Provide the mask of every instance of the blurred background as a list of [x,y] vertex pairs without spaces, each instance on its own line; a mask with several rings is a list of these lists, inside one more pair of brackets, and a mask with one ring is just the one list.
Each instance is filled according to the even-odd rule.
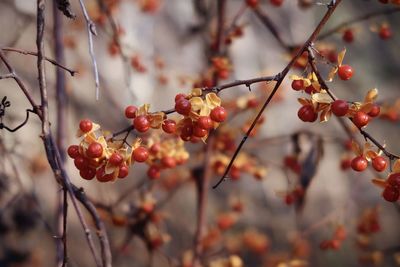
[[[273,101],[264,114],[264,122],[258,126],[256,135],[248,139],[242,151],[267,173],[257,178],[243,170],[236,179],[229,179],[215,190],[210,188],[221,176],[214,167],[206,201],[206,229],[204,233],[202,262],[204,266],[382,266],[400,266],[400,206],[384,200],[381,195],[382,189],[370,182],[374,178],[386,178],[390,170],[380,173],[370,170],[358,173],[342,165],[355,155],[346,148],[349,138],[335,117],[324,123],[304,123],[296,116],[300,105],[296,99],[310,95],[290,89],[291,80],[287,76]],[[66,93],[68,100],[65,112],[65,147],[79,143],[76,133],[80,119],[88,118],[110,132],[116,132],[132,124],[124,115],[126,105],[151,104],[151,112],[173,108],[175,95],[181,93],[188,94],[194,86],[204,85],[212,70],[212,59],[217,53],[211,49],[217,28],[217,0],[86,0],[85,5],[89,15],[96,25],[97,34],[94,38],[94,51],[99,70],[99,100],[96,99],[92,62],[88,51],[88,34],[79,1],[71,1],[75,19],[69,19],[60,13],[66,66],[78,72],[73,78],[65,71]],[[113,254],[114,266],[191,266],[194,237],[197,228],[198,186],[195,181],[202,181],[196,171],[204,160],[203,143],[185,142],[190,155],[188,162],[174,169],[163,171],[159,180],[152,181],[146,176],[146,164],[134,164],[127,178],[108,183],[82,180],[71,159],[66,159],[66,167],[73,183],[82,188],[96,205],[105,222]],[[58,237],[57,222],[61,190],[49,168],[40,135],[41,123],[32,115],[27,124],[15,133],[0,130],[0,266],[55,266]],[[356,74],[350,81],[335,80],[328,85],[336,95],[351,102],[362,101],[368,90],[378,87],[381,116],[368,124],[367,131],[394,153],[400,151],[398,113],[400,58],[400,9],[398,5],[376,0],[354,0],[341,3],[323,30],[322,35],[344,22],[356,20],[315,43],[316,49],[326,56],[333,55],[346,48],[344,63],[352,66]],[[245,0],[226,0],[224,26],[227,33],[222,45],[223,56],[230,62],[228,77],[220,77],[218,84],[280,73],[293,55],[293,49],[307,40],[327,9],[328,1],[286,0],[279,7],[267,0],[260,0],[257,8],[248,7]],[[0,5],[0,46],[36,52],[36,0],[1,0]],[[221,140],[229,134],[236,147],[242,138],[244,125],[252,120],[271,89],[271,84],[254,84],[251,93],[244,85],[221,91],[222,106],[238,106],[244,101],[254,101],[254,107],[238,108],[216,134]],[[68,266],[95,266],[75,211],[70,203],[68,214]],[[3,123],[13,128],[24,120],[29,103],[12,79],[2,79],[0,83],[0,98],[6,96],[11,104],[3,118]],[[32,94],[36,99],[40,98],[37,80],[36,57],[8,51],[6,55],[20,77],[28,84]],[[56,68],[51,64],[46,64],[51,122],[54,133],[57,127]],[[53,2],[46,0],[45,52],[49,58],[55,58]],[[153,204],[157,207],[150,222],[138,226],[134,211]],[[336,248],[325,248],[323,242],[331,240],[344,229],[346,236]],[[317,54],[317,61],[325,78],[330,66]],[[292,70],[290,74],[305,75],[310,71],[303,66]],[[382,27],[390,27],[391,38],[382,38]],[[295,193],[305,178],[307,182],[299,198]],[[95,239],[96,235],[90,217],[85,214]],[[345,31],[351,31],[353,41],[344,37]],[[356,130],[353,135],[363,144],[361,137]],[[2,63],[0,74],[8,72]],[[370,18],[358,19],[367,14],[374,14]],[[229,26],[237,32],[230,36]],[[233,151],[225,151],[230,158]]]

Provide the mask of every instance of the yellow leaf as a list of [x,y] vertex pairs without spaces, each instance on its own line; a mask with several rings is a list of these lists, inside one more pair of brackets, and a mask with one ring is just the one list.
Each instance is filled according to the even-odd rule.
[[304,106],[305,105],[309,105],[310,103],[308,99],[304,98],[298,98],[298,102],[302,105]]
[[366,159],[370,161],[371,160],[377,156],[378,156],[378,153],[372,150],[368,150],[364,152]]
[[211,110],[212,109],[221,105],[221,99],[214,93],[210,93],[206,95],[206,102],[208,106],[209,106]]
[[400,172],[400,159],[398,159],[394,162],[393,167],[393,172],[398,173]]
[[194,97],[189,100],[191,104],[191,110],[197,112],[195,111],[199,111],[202,107],[204,103],[203,99],[199,97]]
[[200,111],[200,114],[198,115],[203,116],[207,116],[211,113],[211,109],[206,105],[203,105]]
[[304,78],[300,76],[299,76],[292,74],[294,75],[290,75],[289,78],[289,79],[294,80],[301,80]]
[[334,77],[335,77],[335,75],[338,70],[338,69],[337,67],[333,67],[330,71],[328,75],[328,80],[326,81],[331,82],[332,82]]
[[326,92],[322,91],[320,92],[322,93],[317,93],[312,95],[312,100],[318,103],[326,103],[328,104],[332,102],[332,100],[329,95]]
[[193,88],[191,92],[192,96],[201,96],[202,94],[202,89],[200,88]]
[[331,110],[329,109],[325,109],[325,111],[324,109],[322,113],[321,111],[320,118],[320,122],[324,122],[328,121],[331,115]]
[[338,65],[341,66],[345,55],[346,53],[346,49],[343,49],[338,55]]
[[366,96],[365,97],[364,102],[372,102],[376,100],[378,95],[378,89],[374,88],[375,89],[372,89],[368,91]]

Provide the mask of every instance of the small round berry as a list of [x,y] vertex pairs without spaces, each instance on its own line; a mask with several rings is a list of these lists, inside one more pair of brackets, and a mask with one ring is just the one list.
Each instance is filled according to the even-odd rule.
[[157,154],[161,149],[161,145],[158,143],[153,144],[150,148],[150,153],[153,154]]
[[331,107],[332,113],[337,116],[340,117],[346,115],[349,109],[349,106],[347,102],[343,100],[336,100],[332,103]]
[[393,34],[389,26],[385,25],[386,26],[382,26],[379,31],[379,35],[382,40],[386,40],[391,38]]
[[197,125],[193,127],[193,136],[201,138],[206,136],[208,134],[208,130],[205,129],[200,127]]
[[179,114],[184,115],[189,115],[189,114],[191,110],[191,104],[189,100],[185,99],[181,99],[175,103],[175,109]]
[[308,86],[307,86],[304,91],[308,94],[311,94],[317,92],[315,88],[314,88],[312,84]]
[[108,182],[113,180],[113,178],[114,178],[112,173],[108,174],[105,174],[105,166],[104,166],[100,168],[96,171],[96,179],[100,182]]
[[351,66],[347,65],[341,65],[338,70],[338,74],[341,80],[347,80],[351,79],[354,73],[353,68]]
[[343,37],[342,37],[344,41],[348,43],[352,43],[354,40],[354,35],[353,30],[349,29],[346,29],[343,34]]
[[166,121],[165,119],[162,125],[162,129],[165,131],[163,132],[170,134],[175,133],[176,129],[176,123],[175,121],[170,119],[166,119]]
[[379,105],[374,104],[374,105],[368,114],[371,117],[377,117],[380,113],[380,109]]
[[153,165],[148,169],[147,174],[149,178],[154,180],[155,179],[161,178],[160,177],[161,173],[159,167],[158,167],[154,165]]
[[390,175],[387,180],[387,184],[388,184],[394,187],[395,188],[400,190],[400,173],[394,173]]
[[133,150],[133,159],[138,162],[144,162],[148,159],[149,155],[149,152],[147,148],[142,146],[140,146]]
[[293,80],[291,86],[293,90],[298,91],[303,90],[304,88],[304,81],[302,80]]
[[341,162],[340,166],[342,170],[346,170],[350,168],[351,167],[351,163],[352,161],[353,160],[349,159],[345,158],[347,159],[343,159]]
[[80,155],[79,148],[79,146],[77,145],[73,145],[69,146],[67,150],[67,154],[73,159],[74,159]]
[[180,93],[176,95],[175,98],[175,103],[181,100],[186,98],[186,95],[181,93]]
[[378,156],[372,159],[372,165],[375,170],[379,172],[381,172],[385,170],[387,166],[387,161],[382,156]]
[[80,121],[79,126],[80,130],[85,133],[89,132],[92,129],[93,125],[92,121],[87,119],[84,119]]
[[219,106],[220,107],[216,107],[211,111],[210,116],[211,119],[216,122],[220,122],[218,123],[225,121],[226,117],[227,117],[227,113],[225,109],[223,107]]
[[109,162],[111,165],[118,166],[123,162],[123,158],[119,153],[115,152],[110,156],[109,161]]
[[86,151],[86,155],[90,158],[98,158],[102,156],[103,152],[103,148],[101,144],[97,142],[92,142],[88,147]]
[[368,161],[362,156],[357,156],[351,161],[351,165],[352,169],[358,172],[361,172],[365,170],[368,166]]
[[281,6],[283,2],[283,0],[270,0],[270,3],[275,6]]
[[255,98],[252,98],[248,100],[247,105],[248,108],[255,108],[259,105],[259,101]]
[[119,166],[118,178],[122,178],[121,179],[126,177],[129,173],[129,169],[127,165],[125,164],[121,164],[120,168]]
[[388,185],[388,187],[387,185],[382,193],[383,198],[387,201],[390,202],[397,202],[395,201],[399,200],[400,195],[400,191],[392,186]]
[[80,171],[80,176],[84,179],[88,180],[92,180],[95,176],[96,174],[96,170],[93,168],[87,167],[89,168],[84,168],[81,170]]
[[74,159],[74,163],[75,167],[79,170],[81,170],[87,167],[88,163],[87,159],[82,156],[79,156]]
[[212,119],[208,116],[200,116],[197,121],[196,125],[199,127],[207,130],[212,128],[213,127],[213,123]]
[[150,127],[150,123],[148,119],[145,115],[140,115],[136,117],[135,117],[133,121],[133,124],[136,130],[140,132],[146,132]]
[[170,156],[164,156],[161,160],[162,165],[166,168],[174,168],[176,165],[177,164],[175,158],[174,158]]
[[258,6],[258,0],[246,0],[246,3],[249,7],[254,8]]
[[318,115],[314,110],[314,108],[310,105],[305,105],[300,108],[298,112],[298,116],[302,121],[307,122],[313,122],[317,120]]
[[135,106],[130,105],[125,108],[125,114],[126,118],[132,119],[136,117],[136,115],[137,107]]
[[362,111],[357,111],[359,112],[356,112],[353,118],[353,121],[355,125],[359,128],[361,128],[365,126],[369,123],[370,117],[366,113]]

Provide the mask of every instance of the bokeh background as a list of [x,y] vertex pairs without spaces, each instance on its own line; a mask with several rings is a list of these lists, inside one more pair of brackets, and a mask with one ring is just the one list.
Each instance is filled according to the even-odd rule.
[[[239,181],[226,181],[216,190],[209,189],[207,214],[208,228],[212,228],[220,214],[229,211],[232,200],[240,199],[244,209],[233,228],[225,232],[209,256],[210,261],[230,255],[231,250],[242,257],[245,266],[291,266],[277,264],[295,258],[294,246],[304,250],[301,257],[311,266],[367,266],[365,262],[360,263],[360,257],[370,257],[373,265],[398,266],[400,249],[399,206],[382,200],[381,190],[370,182],[377,174],[368,170],[360,174],[350,170],[342,171],[339,164],[345,153],[342,144],[348,137],[334,118],[325,123],[304,123],[297,118],[298,97],[308,96],[290,89],[290,79],[285,79],[277,98],[265,111],[265,120],[257,135],[247,141],[244,150],[256,156],[269,172],[261,181],[243,173]],[[66,76],[68,98],[66,139],[68,144],[78,143],[75,135],[80,118],[89,118],[112,132],[122,129],[131,123],[123,116],[125,106],[149,103],[154,111],[173,107],[175,94],[189,92],[194,82],[209,65],[207,50],[216,20],[216,1],[163,0],[153,12],[143,11],[143,1],[128,0],[104,1],[113,5],[113,18],[124,31],[120,37],[123,53],[130,58],[136,56],[147,71],[141,72],[125,63],[120,55],[111,55],[112,29],[101,15],[96,1],[90,0],[84,2],[97,27],[98,36],[94,37],[94,48],[100,74],[100,97],[97,101],[84,21],[78,1],[72,1],[72,8],[77,15],[75,20],[63,17],[65,53],[65,65],[80,72],[74,77]],[[56,216],[60,190],[47,163],[42,143],[39,137],[41,126],[37,118],[31,118],[23,128],[14,133],[0,131],[0,266],[54,266],[56,254]],[[96,203],[111,204],[132,185],[144,183],[140,190],[133,191],[116,209],[116,213],[125,214],[149,190],[157,201],[165,201],[162,211],[166,218],[158,227],[171,239],[153,254],[153,266],[175,266],[186,252],[192,249],[195,229],[197,203],[195,185],[190,179],[190,169],[202,158],[194,152],[187,165],[163,174],[162,180],[174,175],[188,181],[171,193],[155,182],[150,184],[146,176],[146,167],[136,164],[127,179],[105,184],[81,179],[71,160],[67,160],[66,167],[74,184],[81,186]],[[338,51],[347,48],[345,63],[353,66],[356,75],[349,81],[336,80],[329,85],[338,97],[352,101],[361,101],[369,89],[379,88],[379,103],[392,106],[399,97],[400,48],[400,12],[368,19],[351,25],[356,39],[351,43],[344,42],[340,31],[317,43],[317,47],[333,47]],[[243,26],[243,36],[234,40],[227,50],[233,70],[228,79],[220,82],[277,74],[287,65],[290,56],[248,7],[237,22]],[[297,0],[285,0],[281,8],[274,7],[267,1],[260,0],[260,6],[270,17],[286,44],[297,45],[305,41],[325,12],[327,1],[310,1],[310,7],[300,8]],[[1,0],[0,5],[0,46],[35,51],[36,17],[36,0]],[[307,151],[315,146],[315,137],[322,137],[324,154],[317,164],[301,210],[286,204],[282,196],[296,180],[296,175],[283,166],[283,158],[292,153],[294,144],[290,136],[300,131],[315,133],[302,135],[300,144]],[[72,206],[68,215],[69,266],[95,266]],[[396,7],[371,0],[343,1],[322,32],[341,23],[371,12]],[[29,103],[12,80],[0,80],[0,97],[6,96],[11,103],[3,121],[9,125],[16,125],[24,119]],[[367,130],[393,152],[400,151],[398,121],[378,119],[369,124]],[[127,247],[116,253],[114,266],[149,266],[149,254],[143,242],[136,236]],[[7,56],[18,73],[29,85],[35,98],[39,99],[36,65],[36,57],[8,52]],[[357,242],[360,237],[357,226],[363,213],[369,209],[376,210],[381,230],[369,236],[369,245],[361,250]],[[331,237],[338,224],[346,227],[347,237],[340,249],[324,251],[319,248],[320,242]],[[233,101],[249,94],[258,94],[262,102],[266,86],[254,86],[252,93],[243,86],[226,90],[220,95],[223,101]],[[47,63],[46,70],[49,91],[51,122],[56,127],[55,68]],[[104,214],[112,247],[116,251],[127,235],[127,228],[115,226]],[[54,57],[52,1],[46,1],[48,6],[45,45],[47,57]],[[242,243],[244,233],[250,234],[250,239],[267,238],[269,248],[257,254]],[[244,3],[239,0],[228,0],[226,6],[226,22],[227,26]],[[254,117],[254,112],[249,109],[228,122],[239,134],[242,123]],[[381,23],[389,23],[394,37],[383,41],[377,32]],[[203,2],[210,15],[206,20],[195,6],[195,2]],[[187,144],[189,151],[198,152],[203,144]],[[153,63],[161,58],[166,66],[160,69]],[[300,236],[304,244],[294,245]],[[212,184],[220,177],[214,174]],[[1,73],[7,71],[1,66]]]

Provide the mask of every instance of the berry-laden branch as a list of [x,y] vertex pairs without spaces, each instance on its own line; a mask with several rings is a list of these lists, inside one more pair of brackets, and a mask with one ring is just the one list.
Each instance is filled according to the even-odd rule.
[[272,91],[267,99],[264,103],[259,112],[246,133],[243,138],[236,150],[224,173],[220,179],[213,187],[214,189],[218,187],[226,178],[232,166],[242,147],[251,133],[257,122],[272,99],[280,87],[281,84],[292,67],[295,63],[300,57],[307,49],[312,42],[314,42],[321,30],[329,19],[338,6],[341,2],[341,0],[332,1],[330,5],[328,6],[328,10],[306,42],[303,45],[285,68],[279,75],[275,85]]
[[[337,101],[337,98],[332,92],[323,78],[318,70],[315,62],[315,58],[313,54],[313,51],[311,47],[308,48],[309,56],[309,63],[313,72],[315,73],[317,77],[322,89],[326,90],[326,91],[333,101]],[[369,140],[377,147],[391,160],[399,159],[400,157],[390,152],[378,141],[367,132],[360,127],[359,126],[354,120],[354,119],[349,118],[349,119],[357,128],[362,136],[367,140]],[[346,128],[345,124],[340,124],[343,126]],[[347,133],[348,131],[349,133],[349,129],[345,129]],[[338,117],[339,120],[342,120],[342,118]]]

